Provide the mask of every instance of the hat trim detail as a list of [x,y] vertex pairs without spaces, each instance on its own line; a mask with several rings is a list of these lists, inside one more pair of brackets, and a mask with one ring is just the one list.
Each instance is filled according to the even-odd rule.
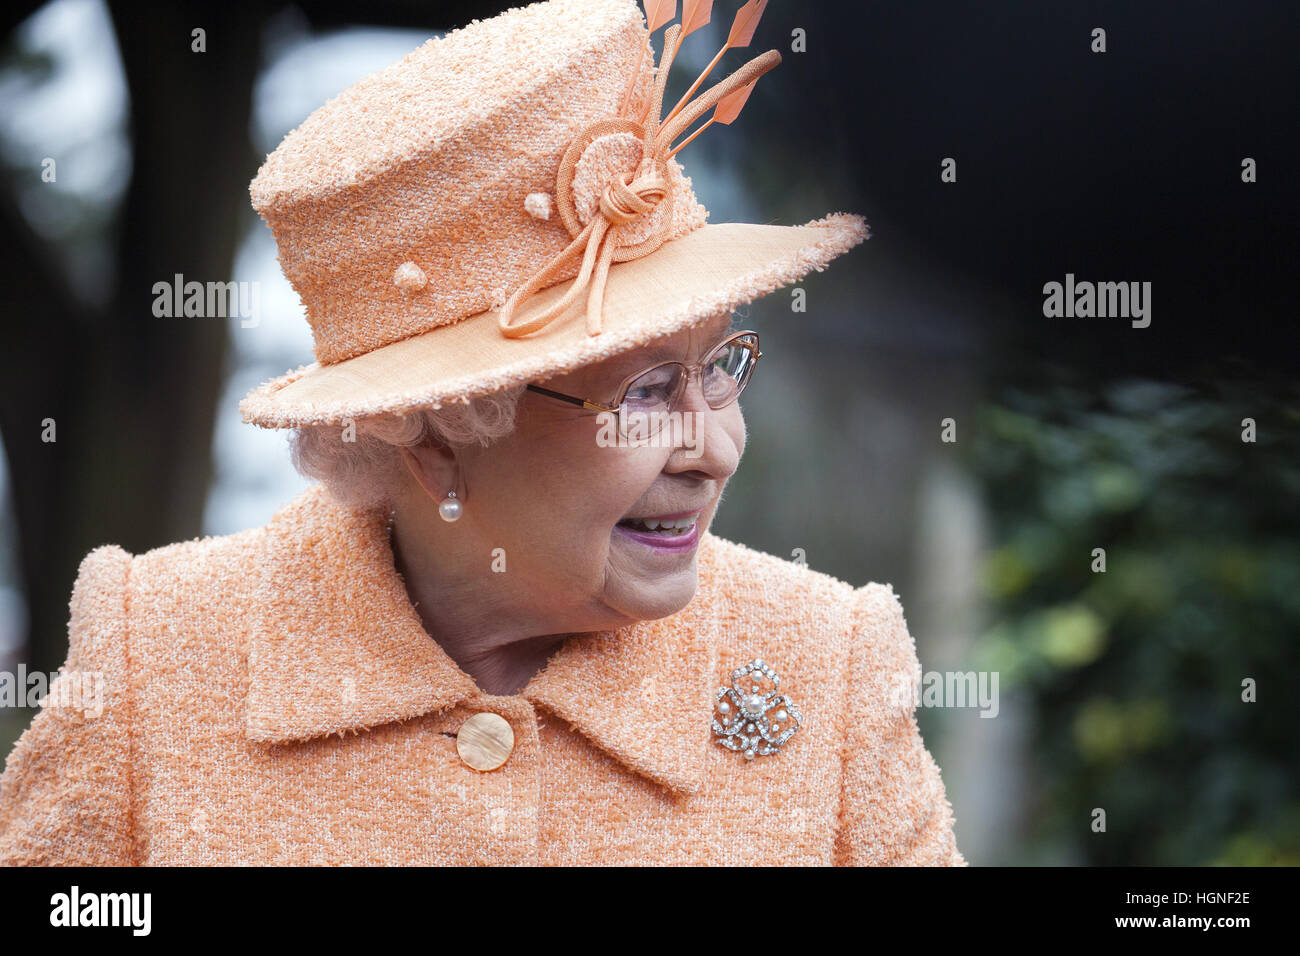
[[[243,421],[266,428],[292,428],[316,425],[338,425],[372,416],[405,414],[424,407],[437,408],[564,373],[646,345],[659,338],[699,325],[710,316],[732,311],[825,267],[828,263],[869,237],[869,229],[862,216],[837,212],[799,227],[763,226],[733,223],[704,226],[666,245],[673,246],[693,240],[715,241],[730,249],[744,249],[754,229],[769,234],[815,229],[823,235],[765,262],[709,284],[710,291],[672,303],[631,329],[609,331],[603,336],[566,344],[547,342],[546,337],[514,341],[515,349],[534,346],[517,360],[466,375],[436,377],[417,388],[387,391],[380,386],[368,389],[363,375],[349,376],[349,370],[369,356],[418,342],[428,342],[431,350],[463,324],[487,320],[493,313],[485,312],[455,324],[431,329],[361,356],[326,366],[315,361],[252,389],[239,405]],[[336,393],[352,386],[360,395],[326,401],[286,398],[281,392],[293,385],[311,381],[328,374],[337,378],[328,391]],[[646,257],[648,264],[659,258],[662,252]],[[642,263],[628,263],[613,270],[630,268]]]

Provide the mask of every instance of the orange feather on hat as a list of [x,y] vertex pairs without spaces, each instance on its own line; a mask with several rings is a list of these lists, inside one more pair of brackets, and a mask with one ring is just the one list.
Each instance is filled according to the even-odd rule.
[[[646,16],[648,33],[652,34],[661,26],[675,18],[676,14],[676,0],[642,0]],[[629,105],[629,101],[644,59],[644,45],[638,55],[636,65],[632,72],[630,81],[619,109],[619,115],[624,115]]]
[[767,0],[749,0],[736,14],[726,42],[666,117],[665,122],[672,119],[691,98],[724,54],[730,49],[748,47],[767,4]]
[[728,125],[736,119],[743,108],[758,79],[757,77],[719,100],[710,119],[702,125],[684,141],[667,153],[670,158],[686,146],[715,122]]
[[711,11],[713,0],[683,0],[682,24],[683,28],[679,41],[679,45],[685,37],[706,25],[710,22]]
[[649,32],[653,33],[658,28],[676,17],[676,0],[644,0],[644,4]]
[[747,47],[751,41],[755,30],[767,4],[767,0],[749,0],[736,14],[726,44],[726,48],[740,48]]
[[711,122],[729,124],[737,118],[757,82],[757,78],[741,88],[721,99],[715,108]]

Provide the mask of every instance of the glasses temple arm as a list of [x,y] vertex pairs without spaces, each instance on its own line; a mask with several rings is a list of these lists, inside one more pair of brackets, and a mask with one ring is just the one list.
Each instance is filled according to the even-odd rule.
[[527,389],[582,407],[594,410],[612,412],[618,409],[609,407],[532,384],[527,384]]

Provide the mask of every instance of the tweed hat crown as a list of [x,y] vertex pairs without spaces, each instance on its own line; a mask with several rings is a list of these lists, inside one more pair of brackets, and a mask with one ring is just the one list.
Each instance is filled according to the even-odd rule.
[[[711,223],[675,153],[707,127],[735,119],[757,79],[781,61],[771,50],[701,92],[706,72],[670,110],[665,96],[668,68],[686,35],[709,21],[711,2],[684,0],[681,23],[667,28],[657,70],[649,37],[676,15],[676,2],[647,2],[648,20],[634,0],[547,0],[433,38],[396,63],[364,78],[316,110],[269,155],[250,186],[253,205],[274,233],[281,268],[303,301],[313,336],[316,361],[253,389],[240,405],[245,421],[272,428],[327,424],[457,402],[573,370],[699,324],[820,269],[867,236],[862,217],[839,213],[800,226]],[[751,0],[738,10],[723,51],[748,46],[767,0]],[[712,118],[685,135],[711,109]]]

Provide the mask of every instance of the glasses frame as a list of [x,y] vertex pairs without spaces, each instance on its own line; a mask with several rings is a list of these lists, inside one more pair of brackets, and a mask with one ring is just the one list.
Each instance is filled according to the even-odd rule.
[[[658,369],[673,366],[680,367],[685,377],[683,386],[668,410],[672,412],[690,386],[691,377],[701,376],[705,366],[719,350],[746,336],[753,337],[752,343],[742,340],[741,345],[752,352],[751,366],[744,383],[738,391],[721,406],[714,407],[705,395],[706,404],[715,410],[727,408],[736,401],[752,379],[753,371],[763,354],[759,346],[758,333],[752,330],[740,330],[729,335],[708,351],[702,361],[690,365],[675,361],[657,363],[628,376],[622,381],[616,393],[616,401],[612,406],[531,384],[525,386],[528,390],[594,411],[617,414],[622,422],[621,412],[629,386],[641,376]],[[703,394],[703,385],[701,377],[701,390]]]

